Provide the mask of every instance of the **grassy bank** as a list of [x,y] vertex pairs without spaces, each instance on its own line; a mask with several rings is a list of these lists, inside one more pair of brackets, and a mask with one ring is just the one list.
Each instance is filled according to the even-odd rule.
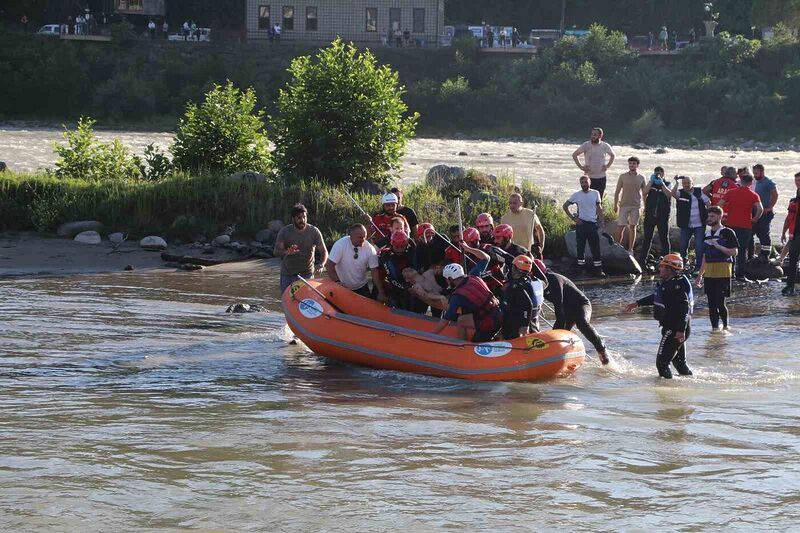
[[[294,203],[302,202],[310,209],[310,221],[319,227],[328,242],[344,234],[349,224],[362,219],[360,213],[344,193],[344,189],[307,182],[291,185],[261,181],[213,176],[180,174],[159,182],[133,181],[92,181],[55,178],[46,174],[20,174],[2,173],[0,177],[0,230],[33,230],[52,233],[61,223],[77,220],[99,220],[110,231],[128,232],[132,236],[161,235],[171,239],[193,240],[200,234],[212,239],[230,225],[236,224],[235,239],[245,240],[252,237],[274,219],[288,220],[289,209]],[[430,221],[442,232],[457,219],[453,200],[432,187],[421,184],[407,188],[405,202],[416,210],[421,221]],[[569,221],[552,198],[543,195],[530,185],[523,185],[521,189],[527,205],[535,204],[548,236],[546,255],[559,258],[564,253],[563,236],[569,228]],[[473,220],[478,213],[487,211],[499,218],[507,209],[507,195],[513,188],[509,180],[501,179],[492,192],[479,202],[470,202],[468,192],[462,193],[465,221]],[[380,196],[354,191],[353,196],[369,213],[378,210]]]

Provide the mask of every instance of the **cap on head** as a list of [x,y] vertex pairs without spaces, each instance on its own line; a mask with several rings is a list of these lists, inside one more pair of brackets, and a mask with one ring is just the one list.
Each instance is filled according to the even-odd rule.
[[509,239],[513,238],[513,229],[511,225],[505,224],[499,224],[494,230],[494,237],[500,237]]
[[522,254],[515,257],[512,262],[513,266],[520,270],[527,272],[531,272],[533,267],[533,259],[526,255]]
[[402,231],[395,231],[391,236],[390,241],[391,247],[404,247],[408,245],[409,239],[408,235]]
[[477,229],[472,227],[467,227],[464,231],[462,236],[464,241],[468,243],[473,242],[480,241],[480,234]]
[[487,213],[482,213],[477,216],[476,221],[476,226],[489,225],[494,225],[493,218],[491,214]]
[[426,238],[435,234],[435,228],[432,223],[422,223],[418,225],[416,229],[416,233],[418,238]]
[[442,276],[446,279],[455,279],[466,276],[462,266],[456,263],[450,263],[443,268]]
[[660,267],[662,265],[667,266],[673,269],[678,271],[682,271],[684,267],[683,260],[680,254],[675,253],[671,253],[662,257],[659,263]]
[[382,204],[393,203],[397,204],[398,202],[398,198],[396,194],[392,193],[386,193],[382,198]]

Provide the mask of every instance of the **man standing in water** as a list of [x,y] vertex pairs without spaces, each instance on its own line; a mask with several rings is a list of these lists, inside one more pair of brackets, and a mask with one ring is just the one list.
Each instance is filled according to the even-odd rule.
[[727,225],[735,232],[739,245],[739,249],[736,261],[735,275],[737,280],[742,281],[746,280],[746,270],[748,246],[753,233],[753,228],[763,213],[763,207],[759,196],[749,188],[754,178],[749,175],[743,175],[740,187],[730,190],[720,202],[719,206],[723,208],[727,216]]
[[621,245],[626,228],[628,233],[628,243],[627,250],[632,256],[636,239],[636,231],[640,218],[642,206],[643,193],[646,187],[646,180],[638,171],[640,161],[638,157],[633,156],[628,159],[629,171],[619,176],[614,197],[614,211],[618,213],[618,227],[617,242]]
[[662,281],[656,284],[654,293],[627,306],[626,311],[631,312],[642,306],[654,306],[654,318],[659,321],[662,329],[662,337],[657,354],[656,364],[659,375],[667,380],[672,378],[670,362],[681,376],[693,375],[686,362],[686,342],[690,335],[690,320],[693,303],[693,295],[690,282],[683,274],[683,260],[679,254],[672,253],[663,257],[659,264],[659,275]]
[[659,235],[661,254],[670,253],[669,228],[672,198],[670,188],[670,182],[664,179],[665,171],[661,166],[655,168],[645,191],[644,233],[639,262],[643,269],[647,268],[647,262],[650,251],[655,230],[658,229]]
[[705,283],[705,291],[708,301],[710,321],[714,332],[720,331],[720,319],[724,331],[728,331],[728,310],[724,300],[731,295],[731,279],[733,275],[733,262],[738,252],[739,243],[734,232],[729,228],[722,226],[721,222],[723,211],[719,206],[713,206],[708,209],[708,228],[705,233],[704,252],[701,266],[695,285],[699,290]]
[[[307,223],[307,208],[302,204],[296,204],[291,211],[292,224],[286,226],[279,231],[274,248],[274,256],[282,259],[281,265],[280,284],[281,293],[297,279],[297,274],[307,279],[313,278],[315,271],[320,269],[326,262],[328,258],[328,253],[319,229]],[[320,253],[319,261],[315,262],[316,251]]]
[[784,235],[787,230],[792,237],[784,246],[789,246],[789,263],[787,269],[787,286],[782,290],[782,294],[786,296],[793,296],[795,293],[795,286],[797,275],[798,262],[800,259],[800,233],[797,221],[800,217],[798,213],[800,206],[800,171],[794,177],[797,190],[795,198],[790,203],[786,221],[784,225]]
[[772,243],[770,233],[771,227],[771,223],[774,217],[773,209],[777,202],[778,198],[778,192],[775,183],[769,178],[765,176],[765,170],[763,164],[757,164],[753,166],[753,176],[755,180],[755,192],[759,195],[763,209],[763,213],[753,227],[754,236],[758,238],[761,247],[759,256],[764,262],[768,261],[772,251]]
[[[590,140],[583,143],[572,155],[574,162],[590,179],[590,188],[599,191],[601,200],[603,199],[606,186],[606,174],[608,169],[613,163],[615,159],[615,155],[611,146],[602,140],[604,135],[602,128],[596,127],[591,130]],[[584,162],[582,165],[578,158],[582,153],[584,156]]]

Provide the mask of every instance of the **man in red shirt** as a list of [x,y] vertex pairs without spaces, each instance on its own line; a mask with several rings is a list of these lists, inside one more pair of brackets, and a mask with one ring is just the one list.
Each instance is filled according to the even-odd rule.
[[721,177],[716,179],[703,188],[703,193],[710,198],[710,205],[713,206],[719,205],[728,192],[738,187],[737,180],[737,176],[735,167],[723,167]]
[[798,263],[800,259],[800,228],[797,221],[800,217],[798,211],[800,207],[800,171],[794,177],[797,190],[795,198],[790,200],[789,211],[784,227],[784,235],[787,230],[792,237],[784,246],[789,247],[789,263],[786,270],[787,276],[787,285],[782,291],[783,295],[790,296],[795,294],[795,285],[797,274]]
[[742,175],[740,187],[729,190],[719,202],[719,206],[723,208],[727,215],[726,226],[732,229],[735,233],[739,244],[735,274],[737,280],[743,281],[745,277],[748,244],[753,233],[753,226],[763,214],[763,207],[759,196],[750,187],[754,178],[750,175]]

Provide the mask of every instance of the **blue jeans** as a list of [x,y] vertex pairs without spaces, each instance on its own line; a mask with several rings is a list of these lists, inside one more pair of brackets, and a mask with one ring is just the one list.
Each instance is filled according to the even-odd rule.
[[702,260],[704,249],[705,227],[701,226],[693,228],[684,227],[680,228],[680,253],[685,263],[686,263],[688,254],[690,239],[694,236],[694,243],[696,258],[696,267],[699,268]]
[[[297,281],[297,274],[290,275],[290,274],[281,273],[280,278],[280,290],[282,295],[285,292],[286,288],[290,286],[293,282]],[[313,279],[313,272],[308,274],[299,274],[305,279]]]

